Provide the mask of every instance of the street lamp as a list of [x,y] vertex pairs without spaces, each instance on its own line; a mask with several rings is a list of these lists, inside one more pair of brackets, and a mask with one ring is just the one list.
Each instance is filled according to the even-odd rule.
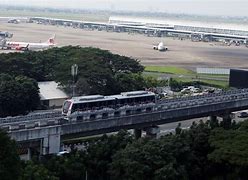
[[78,73],[78,65],[77,64],[73,64],[71,67],[71,73],[73,80],[73,88],[72,97],[76,96],[75,95],[75,80]]

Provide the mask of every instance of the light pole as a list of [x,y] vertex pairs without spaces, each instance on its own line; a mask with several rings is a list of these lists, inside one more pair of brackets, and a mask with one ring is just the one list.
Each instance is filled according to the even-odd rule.
[[167,80],[167,84],[169,91],[170,89],[170,83],[171,77],[169,76]]
[[75,80],[78,73],[78,65],[77,64],[73,64],[71,67],[71,73],[73,80],[73,88],[72,97],[76,96],[75,95]]

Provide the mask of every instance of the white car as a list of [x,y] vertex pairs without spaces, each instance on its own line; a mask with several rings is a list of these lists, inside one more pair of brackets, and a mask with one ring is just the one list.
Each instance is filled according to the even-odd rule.
[[69,151],[65,150],[63,151],[59,151],[61,152],[57,153],[57,156],[62,156],[66,154],[69,154]]

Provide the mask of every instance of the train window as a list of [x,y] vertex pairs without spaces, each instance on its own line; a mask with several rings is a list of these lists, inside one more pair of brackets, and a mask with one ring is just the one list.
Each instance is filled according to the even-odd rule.
[[122,99],[118,102],[122,105],[126,104],[126,99]]
[[146,112],[149,112],[153,110],[151,109],[153,108],[149,107],[147,109],[146,107]]
[[63,112],[66,113],[67,113],[70,107],[71,103],[70,101],[65,101],[63,108]]
[[105,107],[106,106],[106,102],[104,101],[100,101],[99,104],[100,107]]
[[155,96],[149,96],[148,98],[147,96],[147,101],[151,102],[155,102]]
[[97,106],[97,102],[91,102],[87,104],[89,105],[88,106],[90,109],[98,107]]
[[140,101],[140,97],[136,97],[135,99],[134,97],[134,102],[137,103],[141,102]]
[[73,104],[71,110],[71,112],[73,112],[77,110],[78,108],[78,104]]
[[143,102],[141,103],[146,102],[147,97],[141,97],[140,100],[140,102]]
[[115,111],[114,114],[114,116],[120,116],[120,112],[119,111]]
[[96,117],[96,115],[95,114],[91,114],[90,116],[90,120],[94,120]]
[[87,104],[83,103],[79,103],[78,106],[79,109],[81,110],[85,110],[87,108]]
[[83,120],[83,116],[77,116],[76,120],[77,118],[77,121],[82,121]]
[[134,102],[134,98],[128,98],[127,101],[128,104],[132,104]]
[[111,101],[106,101],[106,105],[108,108],[111,104]]
[[109,100],[111,101],[107,101],[107,106],[109,107],[113,107],[115,105],[115,101],[113,100]]
[[108,113],[103,113],[102,116],[103,120],[104,119],[108,118]]
[[130,115],[131,114],[131,110],[127,110],[126,113],[126,115]]

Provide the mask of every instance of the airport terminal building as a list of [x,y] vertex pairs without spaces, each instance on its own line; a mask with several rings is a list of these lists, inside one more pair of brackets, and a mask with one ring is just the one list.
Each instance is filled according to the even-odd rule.
[[143,18],[131,17],[111,16],[109,19],[108,24],[112,24],[133,25],[140,26],[165,28],[178,30],[193,31],[197,32],[216,33],[226,34],[237,35],[248,36],[248,25],[242,24],[221,23],[213,22],[204,23],[199,21],[191,21],[187,20],[181,21],[177,20],[165,19],[158,20],[158,19]]

